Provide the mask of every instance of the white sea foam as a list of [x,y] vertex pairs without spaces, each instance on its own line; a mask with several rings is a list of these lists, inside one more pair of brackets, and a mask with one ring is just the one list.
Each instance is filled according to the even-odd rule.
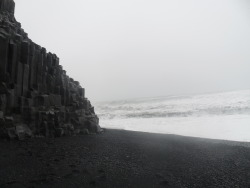
[[96,104],[96,111],[100,118],[100,123],[102,127],[147,132],[173,134],[198,137],[240,141],[250,141],[250,90],[242,90],[244,91],[239,91],[220,93],[189,96],[177,96],[163,97],[128,100],[108,102]]

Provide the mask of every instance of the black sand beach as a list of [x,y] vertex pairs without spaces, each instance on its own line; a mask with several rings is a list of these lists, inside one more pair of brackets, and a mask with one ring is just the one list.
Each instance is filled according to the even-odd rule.
[[106,130],[104,134],[83,136],[67,137],[52,139],[47,139],[41,138],[22,141],[0,141],[0,187],[110,187],[199,187],[250,187],[250,149],[247,143],[242,143],[185,137],[179,136],[133,132],[118,130]]

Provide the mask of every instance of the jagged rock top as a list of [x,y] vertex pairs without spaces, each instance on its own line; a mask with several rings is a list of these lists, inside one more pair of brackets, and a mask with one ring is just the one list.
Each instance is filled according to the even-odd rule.
[[8,12],[12,14],[14,14],[15,10],[15,2],[12,0],[0,0],[0,11],[3,11]]

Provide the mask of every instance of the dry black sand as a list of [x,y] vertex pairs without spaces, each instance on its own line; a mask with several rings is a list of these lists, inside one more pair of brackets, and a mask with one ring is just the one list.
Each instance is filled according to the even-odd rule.
[[24,141],[0,141],[0,187],[96,187],[113,187],[117,188],[126,187],[202,187],[250,187],[250,149],[247,143],[227,142],[223,141],[166,135],[132,132],[116,130],[106,130],[105,134],[70,137],[65,137],[53,139],[32,139]]

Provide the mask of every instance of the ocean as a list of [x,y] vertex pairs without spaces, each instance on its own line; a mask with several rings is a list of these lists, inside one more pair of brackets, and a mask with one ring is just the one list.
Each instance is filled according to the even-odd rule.
[[103,102],[95,104],[96,113],[97,113],[100,119],[100,125],[104,128],[120,129],[154,133],[173,134],[187,136],[207,138],[227,140],[250,142],[250,90],[237,91],[197,95],[176,96],[172,96],[148,98]]

